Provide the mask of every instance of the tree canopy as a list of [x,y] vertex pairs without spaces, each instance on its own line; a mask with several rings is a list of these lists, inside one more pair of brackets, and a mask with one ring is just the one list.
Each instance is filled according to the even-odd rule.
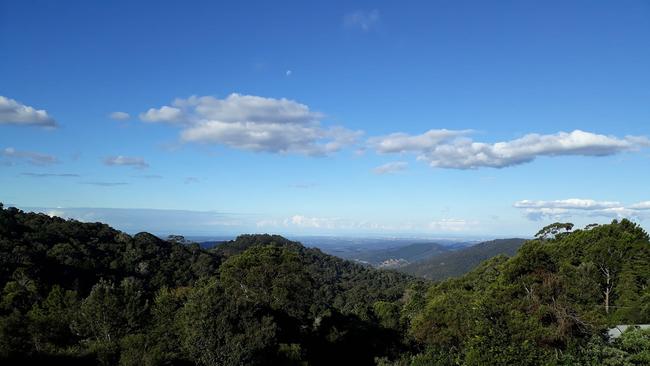
[[628,219],[574,230],[572,223],[554,224],[542,229],[536,239],[525,242],[514,256],[496,255],[467,274],[439,282],[426,281],[391,271],[373,269],[343,260],[275,235],[244,235],[206,250],[176,235],[164,240],[147,233],[128,235],[100,223],[85,223],[0,207],[0,363],[139,365],[325,365],[337,364],[384,365],[647,365],[650,359],[650,331],[633,328],[614,341],[607,340],[605,330],[613,325],[650,323],[650,243],[647,233]]

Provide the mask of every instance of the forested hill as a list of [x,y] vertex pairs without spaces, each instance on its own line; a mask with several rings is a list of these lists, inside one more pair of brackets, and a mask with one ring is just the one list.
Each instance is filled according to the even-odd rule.
[[377,356],[393,356],[407,348],[400,331],[382,325],[381,314],[394,310],[411,278],[400,273],[374,270],[309,249],[278,236],[244,235],[211,251],[186,242],[179,236],[166,241],[146,233],[130,236],[100,223],[84,223],[0,207],[0,361],[15,362],[26,360],[41,363],[128,365],[185,364],[223,365],[256,364],[299,364],[328,365],[334,363],[372,364]]
[[447,251],[439,253],[423,260],[412,263],[398,269],[399,271],[431,280],[443,280],[452,277],[460,276],[468,272],[477,267],[480,263],[497,255],[506,255],[513,256],[525,241],[525,239],[511,238],[513,239],[499,239],[480,243],[467,247],[452,251]]
[[[398,261],[406,263],[423,260],[433,256],[435,256],[453,249],[451,246],[437,243],[416,243],[395,247],[376,249],[367,249],[356,252],[345,253],[344,255],[339,255],[340,257],[362,263],[371,265],[376,267],[385,268],[390,261]],[[337,255],[336,252],[331,254]]]
[[482,263],[478,268],[462,277],[434,284],[405,306],[410,322],[410,333],[420,344],[426,344],[426,351],[416,356],[419,365],[650,365],[650,331],[636,331],[613,343],[607,343],[602,336],[604,330],[616,324],[637,324],[650,323],[650,244],[647,233],[634,223],[624,219],[607,225],[590,225],[584,229],[572,231],[573,225],[569,223],[548,225],[537,234],[537,239],[526,242],[512,258],[498,256]]
[[0,207],[0,364],[79,365],[412,365],[605,365],[622,366],[650,364],[650,331],[631,330],[610,344],[603,335],[612,324],[650,323],[650,244],[647,233],[628,220],[574,230],[572,224],[555,224],[542,229],[535,240],[527,241],[513,257],[496,256],[460,278],[434,283],[390,271],[373,269],[334,257],[275,235],[244,235],[208,251],[177,236],[164,241],[146,232],[131,236],[99,223],[83,223]]

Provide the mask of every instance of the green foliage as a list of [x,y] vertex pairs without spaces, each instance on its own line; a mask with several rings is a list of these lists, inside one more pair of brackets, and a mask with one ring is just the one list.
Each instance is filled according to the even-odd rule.
[[[508,365],[586,364],[585,353],[598,360],[590,364],[628,364],[612,361],[620,358],[627,360],[623,352],[628,352],[634,357],[644,358],[643,346],[624,348],[625,338],[613,346],[603,343],[594,343],[610,324],[650,323],[645,302],[650,281],[650,245],[647,234],[636,225],[627,220],[570,232],[559,232],[572,229],[572,225],[552,225],[544,229],[540,239],[527,242],[513,258],[489,261],[461,278],[449,280],[432,286],[427,290],[425,305],[413,306],[418,309],[412,316],[410,334],[426,346],[426,351],[415,357],[414,363],[481,365],[485,364]],[[641,338],[633,344],[644,344]]]
[[539,239],[526,242],[512,258],[500,255],[485,261],[463,276],[437,283],[425,282],[394,271],[376,270],[337,258],[274,235],[246,235],[206,250],[177,236],[165,241],[145,232],[131,236],[99,223],[81,223],[0,207],[0,360],[1,364],[202,365],[322,365],[343,364],[366,365],[647,365],[650,361],[650,331],[630,330],[611,343],[602,335],[610,324],[650,323],[650,245],[647,234],[632,222],[624,220],[573,231],[567,224],[556,224],[543,229]]
[[601,337],[593,337],[586,347],[576,356],[569,359],[576,364],[581,364],[593,366],[598,366],[602,365],[611,366],[625,366],[650,365],[650,330],[643,330],[636,328],[629,329],[613,342],[608,342]]
[[313,281],[306,269],[305,265],[296,252],[286,247],[270,246],[253,247],[238,255],[231,258],[223,264],[220,270],[220,276],[226,296],[239,303],[255,304],[268,307],[275,310],[284,310],[289,316],[304,317],[308,312],[310,306],[313,302]]
[[272,357],[278,345],[276,338],[277,326],[272,316],[265,314],[263,310],[246,303],[239,303],[225,296],[224,290],[214,277],[198,284],[189,295],[187,301],[179,314],[179,323],[181,331],[181,344],[191,358],[203,365],[225,365],[262,364],[265,359]]
[[[552,238],[558,238],[558,236],[568,234],[573,228],[575,224],[569,223],[563,223],[557,222],[552,224],[551,224],[544,227],[539,231],[535,234],[535,238],[542,240]],[[589,226],[590,229],[592,226]]]
[[405,288],[414,279],[396,272],[378,271],[327,255],[278,236],[264,235],[245,235],[207,251],[177,235],[165,241],[145,232],[131,236],[99,223],[85,223],[0,208],[0,361],[42,363],[125,365],[180,365],[184,364],[227,365],[254,364],[326,365],[352,359],[358,364],[373,364],[375,356],[393,358],[410,347],[398,329],[387,329],[400,323],[400,300]]

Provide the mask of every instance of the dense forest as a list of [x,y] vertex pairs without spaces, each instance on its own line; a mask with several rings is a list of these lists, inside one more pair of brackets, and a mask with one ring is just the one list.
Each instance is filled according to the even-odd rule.
[[462,277],[432,283],[389,270],[377,270],[334,257],[275,235],[245,235],[207,250],[176,235],[163,240],[146,232],[131,236],[100,223],[85,223],[0,207],[0,364],[23,363],[81,365],[467,365],[650,365],[650,331],[631,329],[615,340],[606,339],[606,330],[613,325],[650,323],[650,243],[647,233],[628,219],[574,230],[572,224],[558,224],[545,227],[510,258],[502,255],[489,259]]

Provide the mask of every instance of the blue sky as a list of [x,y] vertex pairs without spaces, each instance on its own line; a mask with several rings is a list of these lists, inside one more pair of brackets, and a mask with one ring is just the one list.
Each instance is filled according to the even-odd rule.
[[646,1],[518,1],[326,2],[12,1],[2,0],[0,10],[0,202],[87,221],[103,220],[130,232],[142,230],[208,235],[260,232],[291,234],[488,236],[531,235],[543,225],[560,220],[584,224],[628,217],[647,227],[650,220],[650,66],[650,4]]

